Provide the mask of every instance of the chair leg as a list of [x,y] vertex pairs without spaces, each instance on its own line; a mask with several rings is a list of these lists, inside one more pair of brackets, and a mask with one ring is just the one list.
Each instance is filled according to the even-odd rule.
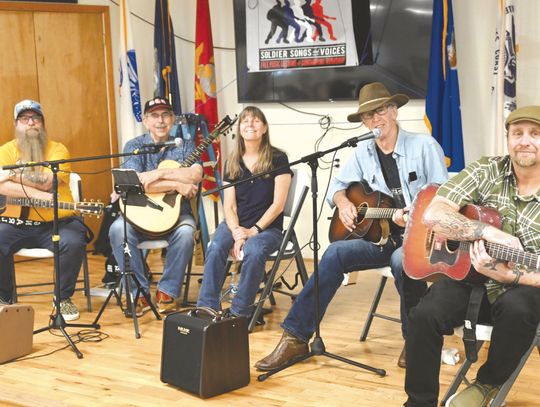
[[188,263],[184,279],[184,288],[183,299],[181,304],[182,306],[186,306],[190,305],[189,301],[188,301],[191,278],[192,268],[193,259],[193,255],[192,255],[190,260]]
[[87,303],[87,308],[88,312],[92,312],[92,305],[90,291],[90,287],[89,274],[88,263],[87,254],[85,251],[83,258],[83,275],[84,293],[86,297]]
[[490,405],[492,407],[500,407],[505,400],[511,388],[529,357],[533,350],[539,345],[540,341],[539,333],[538,330],[533,342],[527,351],[522,357],[518,365],[509,378],[505,382],[502,386]]
[[15,273],[14,260],[13,256],[9,256],[8,261],[8,266],[10,271],[12,287],[12,293],[11,302],[14,304],[18,302],[17,289],[16,277]]
[[300,274],[301,282],[302,280],[302,284],[304,287],[309,277],[307,271],[303,257],[300,248],[298,241],[295,234],[293,234],[291,238],[296,255],[295,258],[296,263],[298,272]]
[[360,341],[365,341],[367,337],[372,322],[377,310],[387,279],[388,278],[382,275],[379,286],[367,316],[362,333],[360,337]]
[[[467,359],[465,359],[462,365],[456,374],[453,380],[442,399],[440,405],[444,406],[449,398],[455,393],[463,381],[467,382],[466,375],[472,363]],[[482,346],[484,342],[479,340],[477,343],[477,351],[479,351]]]

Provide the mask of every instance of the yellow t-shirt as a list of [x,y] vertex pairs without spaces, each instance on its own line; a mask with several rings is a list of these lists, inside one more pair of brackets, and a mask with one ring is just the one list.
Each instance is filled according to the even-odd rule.
[[[58,200],[64,202],[73,202],[72,196],[69,186],[69,174],[71,167],[70,163],[61,164],[58,174]],[[16,164],[19,159],[20,155],[16,140],[13,140],[0,146],[0,166],[11,165]],[[62,143],[53,141],[48,141],[45,156],[45,160],[49,161],[60,160],[69,158],[69,153],[66,147]],[[26,219],[37,221],[52,221],[53,217],[53,209],[37,208],[33,207],[29,209],[28,217],[22,216]],[[8,205],[5,212],[1,215],[8,217],[13,217],[17,218],[21,217],[21,206]],[[73,216],[74,212],[70,210],[59,210],[59,218]],[[52,172],[50,168],[43,168],[43,172]]]

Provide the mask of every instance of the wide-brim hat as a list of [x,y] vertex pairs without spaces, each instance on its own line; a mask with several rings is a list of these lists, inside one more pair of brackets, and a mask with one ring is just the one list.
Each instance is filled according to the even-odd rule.
[[532,106],[527,106],[519,108],[510,113],[508,117],[505,122],[505,127],[507,130],[510,124],[519,122],[524,121],[528,121],[533,122],[540,125],[540,106],[534,106],[530,105]]
[[409,98],[403,94],[398,94],[392,95],[382,83],[378,82],[374,82],[366,85],[361,88],[359,96],[359,107],[357,112],[352,114],[348,115],[347,119],[351,122],[358,122],[362,121],[360,114],[374,110],[386,104],[394,104],[399,108],[408,102]]

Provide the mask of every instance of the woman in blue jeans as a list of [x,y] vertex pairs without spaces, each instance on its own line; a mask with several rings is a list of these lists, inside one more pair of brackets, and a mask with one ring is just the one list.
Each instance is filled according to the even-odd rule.
[[258,289],[264,275],[266,260],[271,253],[278,249],[282,239],[283,219],[283,210],[286,201],[292,173],[288,166],[288,159],[285,153],[271,145],[269,137],[269,127],[265,116],[261,110],[253,106],[248,106],[240,113],[235,149],[225,164],[224,179],[225,184],[238,181],[269,170],[285,167],[274,173],[224,189],[224,209],[225,219],[218,227],[207,251],[202,285],[197,305],[221,310],[220,293],[225,279],[227,258],[230,253],[235,259],[243,260],[238,290],[233,299],[230,311],[233,315],[250,317]]

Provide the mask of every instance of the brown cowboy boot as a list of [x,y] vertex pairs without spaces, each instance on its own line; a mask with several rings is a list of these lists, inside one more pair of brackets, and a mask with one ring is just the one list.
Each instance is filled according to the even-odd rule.
[[308,344],[284,331],[279,343],[277,345],[273,352],[255,364],[255,369],[262,371],[269,371],[282,366],[291,360],[296,359],[309,353],[309,349]]

